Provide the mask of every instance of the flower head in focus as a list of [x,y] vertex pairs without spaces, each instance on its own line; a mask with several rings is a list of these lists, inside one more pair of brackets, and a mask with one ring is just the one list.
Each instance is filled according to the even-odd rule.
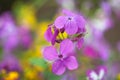
[[85,25],[86,24],[85,20],[81,15],[73,13],[67,10],[63,10],[63,14],[65,14],[63,16],[59,16],[55,21],[54,23],[56,27],[56,28],[60,29],[64,28],[66,32],[70,35],[76,34],[79,30],[80,32],[84,31]]
[[60,49],[58,53],[57,50],[56,51],[55,47],[51,46],[45,48],[43,52],[44,57],[46,60],[53,61],[52,67],[52,71],[57,75],[62,75],[65,71],[67,67],[69,70],[73,70],[78,68],[78,63],[74,55],[71,54],[74,48],[74,46],[71,40],[67,39],[63,40],[60,44]]
[[[65,15],[59,16],[58,16],[53,24],[49,25],[46,31],[44,37],[45,35],[45,38],[47,41],[52,43],[53,46],[55,43],[60,43],[65,39],[69,39],[73,42],[75,42],[78,49],[80,49],[82,47],[84,40],[84,35],[86,31],[85,25],[86,25],[85,19],[80,15],[76,13],[76,14],[71,12],[67,10],[63,10],[63,14]],[[63,35],[66,34],[67,36],[67,37]]]

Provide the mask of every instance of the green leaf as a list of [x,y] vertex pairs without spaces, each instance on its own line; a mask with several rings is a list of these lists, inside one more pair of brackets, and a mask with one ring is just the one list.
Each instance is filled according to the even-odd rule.
[[46,69],[47,68],[47,64],[45,60],[43,58],[39,58],[33,57],[35,58],[30,58],[29,61],[32,65],[40,67]]
[[61,78],[61,76],[58,76],[51,72],[46,71],[45,73],[44,71],[45,79],[46,80],[60,80]]

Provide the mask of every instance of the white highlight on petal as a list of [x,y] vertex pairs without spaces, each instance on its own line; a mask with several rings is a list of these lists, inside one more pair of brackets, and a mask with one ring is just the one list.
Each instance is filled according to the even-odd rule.
[[98,79],[98,75],[93,71],[90,73],[90,77],[94,80],[97,80]]
[[[97,73],[93,71],[90,73],[90,78],[92,78],[94,80],[102,80],[103,77],[105,73],[104,69],[100,69],[99,75],[95,74]],[[90,80],[88,78],[87,76],[87,80]]]
[[99,75],[99,79],[101,80],[103,77],[105,73],[103,69],[101,69]]

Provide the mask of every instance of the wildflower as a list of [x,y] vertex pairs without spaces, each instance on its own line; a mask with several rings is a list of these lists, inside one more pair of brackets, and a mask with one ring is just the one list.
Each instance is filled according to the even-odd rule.
[[19,61],[14,57],[16,56],[14,56],[10,53],[4,53],[3,58],[3,59],[0,64],[0,70],[5,70],[7,72],[13,71],[17,71],[20,72],[21,70],[21,66],[20,68]]
[[11,50],[17,46],[18,42],[18,35],[16,26],[12,17],[9,12],[7,12],[3,14],[0,16],[0,38],[1,42],[0,42],[3,46],[5,50],[9,50],[7,49]]
[[96,48],[90,45],[88,45],[86,46],[85,47],[83,50],[84,55],[90,58],[95,59],[99,59],[100,58],[100,54],[98,50],[94,49]]
[[54,33],[52,33],[52,27],[51,26],[53,25],[49,26],[45,33],[45,37],[47,41],[52,43],[52,45],[54,45],[56,41],[57,36],[59,33],[58,29],[54,29]]
[[50,27],[46,30],[45,35],[45,39],[49,42],[50,42],[53,36],[52,29],[51,31],[51,27]]
[[72,50],[73,52],[74,46],[71,40],[67,39],[63,40],[60,44],[60,49],[58,53],[57,50],[52,46],[46,47],[43,52],[44,57],[46,60],[53,61],[52,68],[53,73],[55,73],[57,75],[62,75],[65,71],[67,67],[69,70],[73,70],[78,68],[78,64],[76,59],[73,54],[72,56],[71,54]]
[[77,33],[77,32],[80,28],[81,31],[84,27],[85,29],[85,21],[83,17],[81,15],[75,14],[69,11],[65,10],[63,10],[63,13],[66,15],[60,16],[56,19],[54,23],[56,28],[60,29],[65,28],[65,31],[70,35]]
[[106,68],[104,67],[100,67],[95,71],[92,70],[88,71],[87,78],[87,80],[103,80],[103,78],[106,72]]

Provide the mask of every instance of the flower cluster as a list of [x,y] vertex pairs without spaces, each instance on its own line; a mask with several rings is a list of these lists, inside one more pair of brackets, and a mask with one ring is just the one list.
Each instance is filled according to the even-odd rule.
[[[51,61],[53,62],[52,67],[52,71],[57,75],[61,75],[65,72],[66,68],[69,70],[73,70],[78,68],[78,64],[77,60],[75,56],[75,54],[76,56],[75,51],[76,46],[79,50],[81,48],[84,41],[84,35],[86,31],[85,24],[86,26],[86,22],[84,18],[84,17],[77,13],[73,13],[67,10],[63,10],[62,15],[57,17],[53,24],[50,24],[48,27],[48,28],[45,33],[45,39],[53,45],[46,47],[45,48],[43,52],[43,55],[46,60]],[[55,44],[56,44],[58,43],[60,47],[58,48],[60,48],[57,52],[56,46],[55,48]],[[67,36],[63,35],[66,34]]]

